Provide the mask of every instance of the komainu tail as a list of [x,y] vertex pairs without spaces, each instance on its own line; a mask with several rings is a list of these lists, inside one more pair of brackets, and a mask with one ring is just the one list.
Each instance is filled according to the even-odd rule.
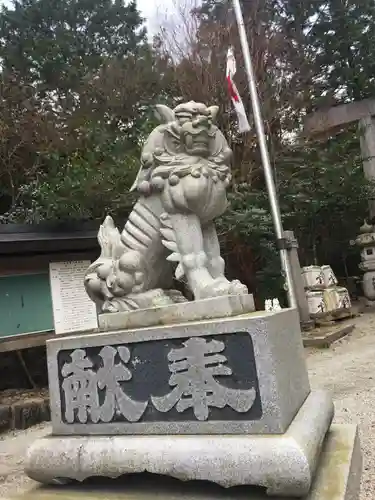
[[101,248],[101,254],[99,259],[117,259],[121,256],[124,251],[124,247],[121,241],[121,237],[119,231],[115,225],[113,219],[107,215],[103,223],[100,227],[98,234],[98,241]]

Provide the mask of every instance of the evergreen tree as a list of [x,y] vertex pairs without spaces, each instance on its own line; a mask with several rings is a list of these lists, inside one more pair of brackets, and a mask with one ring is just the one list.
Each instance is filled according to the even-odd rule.
[[161,93],[161,75],[163,71],[148,44],[143,22],[134,2],[118,0],[15,0],[12,7],[3,6],[0,15],[0,56],[2,63],[0,90],[0,177],[4,199],[11,200],[10,208],[0,220],[34,222],[44,218],[102,218],[106,212],[125,214],[133,201],[127,192],[137,171],[140,145],[150,126],[146,121],[151,113],[151,107]]
[[274,2],[278,15],[277,23],[281,32],[290,40],[289,68],[301,90],[304,86],[307,108],[333,104],[344,101],[357,100],[373,96],[375,92],[375,2],[371,0],[278,0]]
[[83,78],[89,73],[94,73],[109,59],[116,58],[120,60],[129,55],[136,55],[146,42],[146,33],[142,26],[143,21],[133,1],[128,4],[123,0],[104,0],[99,2],[95,0],[14,0],[12,7],[3,6],[0,16],[0,56],[3,66],[3,71],[16,73],[24,82],[36,84],[40,91],[55,91],[59,94],[74,91],[80,86]]

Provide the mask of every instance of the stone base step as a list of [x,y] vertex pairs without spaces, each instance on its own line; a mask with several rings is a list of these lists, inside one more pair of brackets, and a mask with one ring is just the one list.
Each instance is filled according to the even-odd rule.
[[186,481],[207,480],[225,487],[256,485],[266,488],[268,494],[299,497],[308,494],[321,452],[321,447],[333,417],[333,405],[330,395],[322,391],[311,392],[285,434],[197,435],[170,435],[56,436],[52,435],[37,441],[29,449],[26,464],[26,473],[34,480],[49,484],[59,483],[68,480],[82,481],[92,476],[117,477],[126,474],[140,473],[145,471],[172,477]]
[[[92,500],[151,500],[157,499],[167,500],[266,500],[270,498],[263,489],[250,487],[224,489],[214,484],[206,482],[183,482],[167,477],[142,473],[115,479],[96,478],[80,483],[75,482],[68,485],[57,487],[49,486],[37,487],[12,499],[17,500],[78,500],[85,498]],[[359,496],[362,461],[357,427],[353,425],[341,424],[333,424],[330,429],[325,440],[320,458],[318,468],[310,492],[299,500],[358,500]],[[292,500],[292,497],[277,497],[270,497],[276,500]]]

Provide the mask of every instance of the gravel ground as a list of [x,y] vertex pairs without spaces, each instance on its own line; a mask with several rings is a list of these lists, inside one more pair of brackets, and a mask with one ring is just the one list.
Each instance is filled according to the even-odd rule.
[[375,484],[375,371],[374,367],[375,351],[375,313],[366,313],[355,320],[356,327],[352,333],[340,341],[333,344],[329,350],[306,349],[307,361],[312,388],[319,388],[328,390],[333,393],[335,408],[335,422],[340,423],[354,423],[359,424],[364,465],[360,500],[373,500],[375,496],[374,492]]
[[45,423],[33,427],[25,431],[14,431],[0,435],[0,498],[5,500],[32,487],[36,483],[23,474],[23,464],[27,448],[31,445],[33,441],[47,434],[49,430],[49,424]]
[[[356,327],[352,334],[325,350],[306,349],[307,360],[312,388],[323,388],[333,392],[336,411],[335,422],[358,423],[361,431],[361,440],[364,459],[364,468],[362,482],[362,490],[360,500],[373,500],[375,484],[375,379],[374,361],[375,357],[375,313],[363,315],[355,320]],[[30,488],[35,484],[23,474],[23,463],[26,450],[33,441],[49,432],[49,424],[42,424],[25,431],[20,431],[4,434],[0,438],[0,498],[4,499],[12,497]]]

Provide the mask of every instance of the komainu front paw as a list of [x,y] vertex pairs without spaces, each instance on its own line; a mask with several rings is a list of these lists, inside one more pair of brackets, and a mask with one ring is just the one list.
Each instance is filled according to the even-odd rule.
[[228,295],[232,292],[230,292],[231,283],[224,278],[219,278],[214,280],[210,283],[203,287],[199,291],[199,299],[203,299],[215,297],[220,296]]
[[227,295],[243,295],[248,294],[248,290],[246,286],[242,284],[239,280],[235,280],[231,282],[225,278],[221,277],[214,280],[209,284],[202,288],[199,292],[199,299],[203,299]]
[[235,295],[246,295],[248,294],[248,290],[247,286],[243,284],[238,280],[232,280],[234,281],[230,282],[230,294]]

